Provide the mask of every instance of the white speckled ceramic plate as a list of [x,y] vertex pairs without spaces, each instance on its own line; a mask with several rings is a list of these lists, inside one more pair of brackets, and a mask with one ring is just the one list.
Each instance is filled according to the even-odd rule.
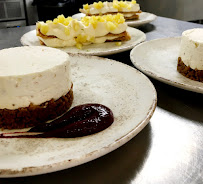
[[149,121],[156,107],[156,92],[154,87],[148,78],[140,72],[133,68],[115,61],[93,56],[75,55],[71,55],[72,76],[74,91],[74,101],[73,106],[86,103],[99,103],[108,106],[113,111],[115,119],[114,123],[109,127],[103,131],[92,135],[79,138],[51,138],[39,139],[35,138],[31,139],[0,139],[0,177],[15,177],[42,174],[69,168],[90,161],[108,153],[124,144],[131,139],[145,127]]
[[151,22],[156,19],[157,16],[151,13],[146,12],[142,12],[142,14],[141,12],[138,20],[135,20],[131,21],[133,20],[128,20],[126,21],[128,25],[128,26],[137,27]]
[[179,88],[200,93],[203,93],[203,83],[195,81],[192,80],[187,78],[180,74],[177,70],[177,63],[180,46],[180,38],[165,38],[163,39],[159,39],[146,42],[137,46],[131,51],[130,56],[132,62],[135,66],[136,67],[144,73],[160,81]]
[[[126,23],[129,25],[127,26],[137,27],[151,22],[156,19],[157,16],[151,13],[145,12],[143,12],[139,14],[140,16],[138,20],[126,20]],[[74,19],[78,19],[79,20],[86,15],[82,13],[78,13],[72,16]]]
[[[82,49],[78,49],[74,46],[75,47],[71,47],[59,48],[59,49],[64,51],[68,53],[78,53],[88,55],[93,55],[100,56],[109,55],[113,54],[118,53],[132,49],[134,46],[146,40],[146,35],[141,31],[137,29],[128,27],[127,30],[131,36],[131,40],[123,42],[121,46],[117,46],[115,43],[116,42],[110,42],[99,44],[93,44],[85,46],[84,45]],[[41,46],[37,36],[36,35],[36,31],[34,30],[25,34],[21,37],[21,41],[22,45],[29,46]]]

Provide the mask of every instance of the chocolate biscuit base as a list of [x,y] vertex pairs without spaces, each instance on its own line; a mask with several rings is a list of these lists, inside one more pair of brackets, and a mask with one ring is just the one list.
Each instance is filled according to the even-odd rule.
[[178,59],[178,63],[177,68],[178,72],[182,74],[184,76],[192,80],[199,81],[199,82],[203,82],[203,70],[199,70],[190,68],[190,67],[185,65],[182,60],[180,56]]
[[45,122],[49,120],[54,119],[59,116],[63,114],[65,112],[71,107],[73,100],[73,93],[72,86],[70,90],[65,96],[61,97],[57,100],[52,99],[39,105],[35,105],[31,104],[27,107],[19,108],[14,110],[4,109],[0,109],[0,128],[5,129],[20,129],[25,128],[32,127]]

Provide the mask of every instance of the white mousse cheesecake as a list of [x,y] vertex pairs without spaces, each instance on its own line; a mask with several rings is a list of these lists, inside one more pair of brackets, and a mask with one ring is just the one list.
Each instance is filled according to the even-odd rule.
[[15,47],[17,48],[12,48],[0,50],[0,116],[0,128],[21,128],[30,127],[56,117],[60,115],[70,108],[73,100],[72,84],[70,70],[70,63],[68,54],[62,51],[53,48],[39,47]]
[[178,61],[178,66],[177,68],[180,73],[189,78],[193,80],[199,81],[203,82],[203,29],[200,28],[197,28],[193,29],[187,30],[182,33],[179,56]]

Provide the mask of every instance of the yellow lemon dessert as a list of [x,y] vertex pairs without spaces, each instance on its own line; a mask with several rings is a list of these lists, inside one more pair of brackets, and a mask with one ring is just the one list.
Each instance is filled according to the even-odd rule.
[[95,43],[102,43],[112,41],[127,41],[131,39],[131,38],[127,31],[127,25],[124,18],[122,14],[114,14],[116,15],[93,16],[87,16],[83,18],[79,21],[70,17],[66,18],[62,15],[60,15],[52,21],[41,22],[37,22],[36,27],[36,33],[39,39],[41,44],[51,47],[62,47],[75,46],[80,49],[84,45]]
[[112,14],[121,13],[123,14],[125,19],[127,20],[131,20],[133,19],[135,20],[139,18],[139,13],[141,13],[140,7],[138,3],[134,0],[130,1],[121,1],[115,0],[112,2],[106,2],[108,1],[103,2],[99,1],[100,2],[95,2],[92,4],[87,4],[83,5],[83,8],[79,10],[80,12],[85,14],[88,16],[99,15]]

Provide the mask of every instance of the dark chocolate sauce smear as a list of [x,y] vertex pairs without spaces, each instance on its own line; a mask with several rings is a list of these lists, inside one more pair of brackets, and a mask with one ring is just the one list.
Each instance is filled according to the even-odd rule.
[[[32,128],[27,132],[20,132],[21,134],[25,133],[34,132],[40,133],[41,134],[33,135],[16,135],[14,134],[19,132],[10,133],[6,133],[0,134],[0,138],[54,138],[52,137],[59,138],[69,138],[80,137],[93,134],[101,131],[105,129],[111,125],[113,123],[114,119],[112,111],[107,107],[103,105],[99,104],[83,104],[85,105],[80,105],[73,108],[59,118],[49,123],[47,123],[41,124]],[[13,134],[10,137],[9,134]]]

